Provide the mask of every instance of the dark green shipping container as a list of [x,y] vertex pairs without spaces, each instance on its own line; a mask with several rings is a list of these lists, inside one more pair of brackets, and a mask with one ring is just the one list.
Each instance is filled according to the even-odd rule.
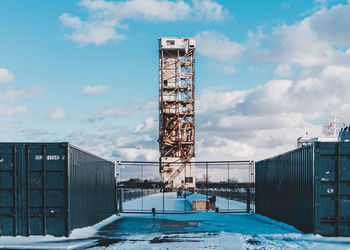
[[114,163],[101,158],[82,150],[67,143],[0,143],[0,235],[14,236],[19,235],[27,236],[32,235],[40,235],[69,236],[73,229],[93,225],[115,213],[115,182]]
[[320,234],[326,236],[350,236],[350,143],[315,142],[312,145],[296,149],[292,151],[262,161],[256,162],[256,181],[255,194],[256,212],[274,219],[285,222],[307,233],[311,233]]

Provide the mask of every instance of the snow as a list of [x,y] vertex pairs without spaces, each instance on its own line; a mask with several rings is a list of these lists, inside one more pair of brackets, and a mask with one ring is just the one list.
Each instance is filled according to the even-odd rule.
[[[151,212],[154,207],[158,213],[163,211],[163,194],[164,196],[164,211],[171,212],[185,212],[185,198],[177,198],[177,193],[173,192],[168,193],[159,193],[134,200],[128,201],[123,205],[123,210],[127,212],[136,211],[140,211]],[[216,206],[221,210],[235,210],[246,211],[246,204],[244,203],[219,197],[216,197]],[[199,199],[203,199],[203,195],[199,194],[192,194],[187,197],[194,196]],[[191,207],[186,203],[186,211],[190,211]]]
[[216,197],[216,207],[218,207],[220,212],[220,209],[225,210],[246,210],[247,206],[245,203],[232,200],[224,199],[226,198]]
[[98,231],[99,230],[109,224],[117,220],[118,219],[120,219],[120,217],[116,215],[113,215],[108,218],[92,226],[84,227],[85,228],[74,229],[71,234],[69,238],[74,239],[80,238],[83,237],[91,237],[95,235]]
[[[186,198],[188,200],[194,201],[195,200],[205,200],[207,199],[206,195],[201,194],[197,193],[191,193],[187,195]],[[208,196],[208,199],[212,197],[213,196]]]
[[[154,207],[157,213],[163,211],[163,194],[164,196],[164,210],[174,212],[185,212],[185,198],[177,198],[177,194],[174,192],[172,193],[159,193],[148,196],[141,198],[125,202],[123,206],[123,211],[146,211],[151,212]],[[186,204],[186,210],[192,209]]]
[[[303,233],[291,226],[257,214],[239,213],[220,213],[200,211],[188,214],[181,213],[175,214],[156,214],[154,218],[152,214],[124,214],[112,217],[91,227],[74,230],[71,237],[36,236],[26,237],[0,237],[0,248],[40,248],[51,249],[55,248],[72,249],[76,248],[109,249],[236,249],[338,249],[350,249],[350,237],[324,237],[317,235]],[[146,211],[150,211],[153,207],[162,212],[163,207],[163,194],[161,193],[125,202],[124,209],[136,210],[142,208]],[[178,199],[175,193],[164,193],[164,205],[166,210],[177,211],[184,211],[184,199]],[[228,205],[233,209],[244,209],[246,204],[217,197],[217,205],[225,210]]]
[[[11,236],[0,236],[0,248],[13,248],[20,249],[35,248],[56,249],[58,248],[73,249],[81,247],[92,241],[87,238],[94,236],[100,229],[116,220],[120,219],[121,216],[113,215],[108,218],[92,226],[84,227],[85,228],[74,229],[69,237],[56,237],[51,235],[39,236],[28,236],[30,237],[20,236],[13,237]],[[74,240],[80,240],[76,242]]]

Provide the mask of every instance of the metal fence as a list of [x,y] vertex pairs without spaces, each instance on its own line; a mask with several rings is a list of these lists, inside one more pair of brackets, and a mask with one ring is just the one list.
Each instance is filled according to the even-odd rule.
[[[187,195],[178,195],[178,189],[174,189],[173,192],[167,192],[163,189],[163,185],[160,180],[160,175],[159,171],[161,166],[159,162],[121,161],[117,165],[118,187],[117,195],[119,212],[130,213],[191,213],[195,212],[187,201]],[[234,213],[253,212],[255,208],[254,202],[255,196],[254,185],[254,173],[255,165],[254,161],[212,161],[208,162],[192,162],[196,167],[196,172],[195,176],[196,182],[196,193],[203,195],[207,201],[214,196],[215,198],[215,210],[206,207],[207,212],[212,211]]]

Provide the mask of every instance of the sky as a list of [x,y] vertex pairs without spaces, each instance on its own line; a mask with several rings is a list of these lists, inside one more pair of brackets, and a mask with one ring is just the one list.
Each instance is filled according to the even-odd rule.
[[163,36],[180,37],[193,37],[197,40],[196,57],[196,160],[259,160],[295,148],[297,137],[308,132],[310,137],[326,136],[325,124],[329,113],[336,112],[341,114],[343,123],[350,122],[349,82],[350,76],[350,3],[346,1],[309,0],[271,1],[251,0],[247,1],[229,0],[137,0],[117,1],[108,0],[53,1],[37,0],[0,0],[0,141],[67,141],[75,145],[112,160],[137,160],[158,161],[158,38]]

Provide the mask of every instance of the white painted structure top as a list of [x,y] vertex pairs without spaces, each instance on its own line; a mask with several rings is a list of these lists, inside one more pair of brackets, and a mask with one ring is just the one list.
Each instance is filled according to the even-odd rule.
[[167,37],[163,37],[159,39],[158,38],[159,44],[159,50],[164,49],[183,49],[187,50],[190,49],[195,48],[196,42],[194,38],[183,38]]

